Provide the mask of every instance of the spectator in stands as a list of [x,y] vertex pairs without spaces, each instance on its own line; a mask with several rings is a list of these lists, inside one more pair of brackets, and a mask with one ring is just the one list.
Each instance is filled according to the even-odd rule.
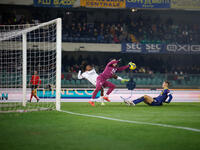
[[[64,18],[63,22],[68,24],[63,24],[63,34],[65,38],[63,38],[64,41],[75,42],[88,42],[111,43],[133,42],[136,43],[167,43],[190,44],[200,44],[200,27],[198,23],[194,24],[186,23],[179,24],[174,21],[171,17],[164,19],[159,16],[145,16],[138,14],[124,18],[120,18],[118,22],[112,22],[112,18],[109,23],[101,22],[94,21],[88,24],[87,19],[87,14],[82,12],[74,12],[73,18],[69,22],[69,17],[64,17],[62,11],[58,10],[55,16],[60,16]],[[40,8],[33,10],[32,14],[19,15],[15,10],[8,12],[2,12],[0,15],[2,16],[0,24],[17,24],[36,23],[48,21],[52,18],[48,12],[38,13]]]

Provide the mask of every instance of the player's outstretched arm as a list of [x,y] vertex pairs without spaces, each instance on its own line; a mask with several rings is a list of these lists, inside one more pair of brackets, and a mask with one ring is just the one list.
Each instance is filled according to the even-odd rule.
[[83,78],[81,74],[81,70],[79,70],[77,78],[79,79],[83,79]]
[[130,65],[126,65],[126,66],[119,67],[118,66],[117,71],[122,71],[130,67],[128,66]]
[[171,93],[168,93],[168,97],[165,102],[166,103],[170,103],[173,97]]
[[128,65],[120,67],[117,68],[117,71],[122,71],[130,67],[129,66],[130,63],[133,63],[131,62],[130,61]]

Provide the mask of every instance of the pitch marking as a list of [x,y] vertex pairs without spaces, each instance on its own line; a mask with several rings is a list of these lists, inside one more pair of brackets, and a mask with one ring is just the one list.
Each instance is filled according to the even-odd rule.
[[94,118],[98,118],[108,120],[116,121],[121,122],[125,122],[133,124],[140,124],[147,125],[158,126],[162,127],[173,128],[187,130],[196,132],[200,132],[200,129],[197,129],[188,127],[178,126],[165,124],[153,123],[145,122],[135,121],[125,120],[113,118],[108,117],[100,116],[85,114],[78,113],[62,110],[59,111],[62,112],[75,115],[80,116],[90,117]]

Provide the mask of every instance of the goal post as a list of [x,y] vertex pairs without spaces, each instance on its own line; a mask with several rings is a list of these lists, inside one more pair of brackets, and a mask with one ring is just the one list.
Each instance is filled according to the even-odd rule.
[[[57,19],[47,22],[39,24],[11,25],[0,25],[0,112],[6,111],[13,112],[11,111],[36,110],[40,110],[53,109],[60,110],[61,88],[61,77],[62,33],[62,21],[59,17]],[[7,95],[7,99],[4,99],[3,95]],[[31,99],[34,100],[28,102],[26,101]],[[39,78],[37,80],[35,76],[39,76]]]
[[23,105],[25,108],[26,104],[26,100],[27,102],[26,97],[26,95],[27,91],[26,93],[27,89],[26,91],[27,85],[26,87],[27,81],[27,36],[26,38],[27,34],[25,33],[23,33],[22,36],[23,36],[22,39],[23,47],[22,49],[23,53],[22,51],[23,67],[22,65],[23,70],[22,74],[23,80],[22,78],[23,83],[22,83],[23,85],[23,89],[22,87],[23,91]]
[[56,35],[57,36],[56,39],[56,52],[57,50],[56,57],[56,110],[60,110],[61,106],[60,107],[61,95],[61,64],[62,58],[61,53],[62,55],[61,51],[62,53],[62,32],[61,34],[62,28],[62,23],[60,18],[57,19],[56,32],[57,32]]

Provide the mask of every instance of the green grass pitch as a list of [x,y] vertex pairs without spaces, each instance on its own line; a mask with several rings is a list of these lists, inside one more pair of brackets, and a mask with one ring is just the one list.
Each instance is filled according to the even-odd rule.
[[[56,111],[43,111],[39,112],[15,113],[0,114],[0,149],[3,150],[200,150],[200,132],[171,128],[140,124],[135,124],[95,118],[74,115]],[[87,103],[62,103],[62,110],[66,110],[79,113],[94,115],[133,121],[138,121],[164,124],[188,127],[198,129],[200,129],[200,103],[176,103],[166,104],[161,107],[151,107],[144,104],[140,104],[135,107],[129,107],[124,104],[118,103],[108,103],[104,106],[96,105],[96,107],[92,107]]]

